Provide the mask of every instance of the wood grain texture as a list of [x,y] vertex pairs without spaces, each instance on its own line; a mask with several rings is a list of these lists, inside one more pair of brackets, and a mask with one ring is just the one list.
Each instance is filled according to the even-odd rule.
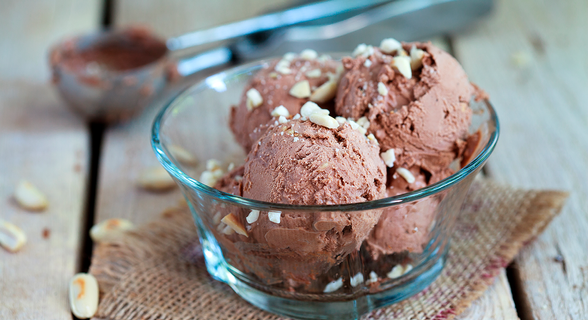
[[499,0],[493,18],[480,24],[469,33],[457,38],[454,47],[471,79],[488,91],[500,117],[502,134],[496,150],[487,167],[489,174],[497,180],[525,187],[562,189],[570,191],[571,195],[564,210],[537,240],[532,243],[519,254],[515,265],[523,294],[524,319],[584,319],[588,313],[588,253],[585,246],[588,242],[588,105],[588,61],[584,55],[588,51],[587,22],[588,2],[581,0],[557,2],[524,0],[515,1]]
[[96,30],[100,22],[102,1],[96,0],[86,0],[82,1],[70,0],[2,0],[0,6],[0,79],[23,79],[41,81],[48,81],[50,76],[48,64],[48,50],[50,46],[63,39],[77,34]]
[[180,34],[207,28],[248,18],[282,8],[289,4],[302,2],[294,0],[278,0],[274,1],[256,0],[241,0],[193,1],[171,0],[167,1],[139,0],[120,0],[115,2],[114,15],[114,26],[124,26],[132,24],[142,24],[147,25],[160,35],[166,37],[176,36]]
[[486,292],[478,299],[464,312],[455,318],[457,320],[464,320],[468,319],[475,320],[479,319],[492,320],[499,320],[518,319],[517,313],[514,302],[512,298],[510,286],[504,270],[502,270],[496,279],[494,284],[488,288]]
[[[61,103],[53,90],[46,85],[33,85],[0,81],[0,205],[0,217],[21,227],[28,237],[28,243],[18,253],[10,253],[0,247],[0,319],[71,319],[67,296],[69,280],[78,270],[88,165],[88,133],[84,124]],[[50,204],[46,211],[37,213],[28,212],[20,208],[12,197],[15,186],[22,179],[27,179],[47,195]]]
[[137,180],[142,170],[155,166],[160,166],[151,147],[150,136],[152,122],[156,113],[163,103],[170,96],[164,94],[159,100],[154,102],[142,115],[128,123],[108,128],[105,133],[102,149],[98,179],[95,223],[110,218],[118,217],[128,219],[137,224],[145,223],[151,220],[166,209],[177,204],[182,198],[178,188],[165,192],[155,192],[143,190],[137,186]]

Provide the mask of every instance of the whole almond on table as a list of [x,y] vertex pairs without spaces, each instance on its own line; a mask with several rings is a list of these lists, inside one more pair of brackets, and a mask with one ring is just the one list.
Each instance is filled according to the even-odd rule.
[[78,319],[87,319],[92,317],[96,313],[98,305],[99,295],[98,284],[96,278],[90,274],[78,273],[72,279],[69,288],[69,298],[71,311]]
[[192,154],[187,150],[177,145],[170,145],[168,149],[173,157],[179,162],[185,165],[196,165],[198,162],[195,156]]
[[128,220],[124,219],[116,218],[112,218],[101,222],[93,226],[90,230],[90,236],[94,242],[105,242],[114,240],[122,236],[126,231],[135,229],[134,224]]
[[32,184],[25,180],[21,180],[17,185],[15,189],[14,196],[15,199],[21,207],[27,210],[36,211],[40,211],[46,209],[49,203],[46,196],[37,188]]
[[174,181],[168,173],[163,167],[158,166],[158,167],[147,168],[140,173],[137,183],[141,188],[152,191],[164,191],[169,190],[175,187],[176,185]]
[[22,248],[26,242],[27,239],[25,234],[20,228],[15,225],[4,220],[0,219],[0,246],[11,252],[16,252]]

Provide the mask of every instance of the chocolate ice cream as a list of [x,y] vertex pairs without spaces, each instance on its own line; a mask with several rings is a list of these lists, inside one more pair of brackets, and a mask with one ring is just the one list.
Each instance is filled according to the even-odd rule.
[[407,168],[417,165],[431,175],[446,169],[453,160],[460,156],[463,149],[472,112],[469,105],[472,94],[472,88],[465,73],[457,61],[447,53],[429,43],[406,43],[394,49],[388,48],[387,53],[378,48],[374,48],[369,56],[365,52],[353,58],[348,57],[343,59],[344,71],[338,89],[336,100],[336,114],[357,119],[365,116],[370,123],[368,131],[374,134],[378,140],[383,152],[393,148],[396,159],[395,166]]
[[[469,102],[475,92],[464,71],[454,58],[429,43],[402,43],[386,38],[379,47],[359,45],[351,57],[342,58],[342,71],[332,59],[316,59],[316,53],[306,50],[299,56],[288,55],[257,73],[244,91],[239,105],[231,110],[230,126],[238,141],[248,153],[244,166],[234,170],[216,183],[217,189],[247,198],[272,203],[295,205],[333,205],[365,202],[418,190],[444,179],[455,172],[449,166],[461,158],[463,165],[472,158],[480,140],[478,135],[467,136],[472,114]],[[410,262],[414,254],[422,253],[430,241],[431,233],[444,193],[379,210],[349,213],[339,212],[263,211],[252,210],[222,211],[215,220],[218,239],[226,249],[225,257],[235,267],[253,274],[266,284],[274,284],[299,292],[331,292],[326,284],[352,271],[347,264],[353,259],[375,271],[366,284],[373,284],[394,265]],[[368,274],[347,274],[353,287]]]
[[311,100],[317,103],[322,107],[332,109],[333,99],[336,93],[337,75],[337,67],[341,64],[326,56],[318,57],[315,51],[305,50],[300,55],[288,54],[281,59],[272,62],[254,76],[244,92],[239,105],[232,108],[230,116],[230,126],[236,139],[246,151],[250,150],[253,143],[263,134],[267,126],[259,127],[272,121],[272,113],[278,106],[283,106],[290,116],[297,114],[304,103]]

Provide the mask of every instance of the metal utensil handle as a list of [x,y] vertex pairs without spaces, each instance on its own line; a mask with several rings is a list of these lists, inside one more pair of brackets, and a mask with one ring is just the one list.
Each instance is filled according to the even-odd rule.
[[181,50],[192,47],[224,40],[232,39],[261,31],[265,31],[311,21],[344,13],[350,11],[372,7],[383,3],[390,2],[390,0],[331,0],[302,6],[241,21],[181,35],[167,40],[167,46],[169,50],[174,51]]

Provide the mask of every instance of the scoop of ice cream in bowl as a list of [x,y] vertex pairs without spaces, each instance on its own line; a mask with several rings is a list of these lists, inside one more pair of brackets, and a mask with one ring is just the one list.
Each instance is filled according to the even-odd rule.
[[[492,152],[498,138],[498,121],[494,110],[479,89],[470,83],[464,71],[454,58],[429,43],[401,43],[393,39],[386,39],[377,47],[360,44],[351,55],[335,59],[307,49],[275,59],[258,61],[209,77],[187,89],[166,105],[155,119],[152,132],[152,144],[158,159],[180,187],[195,219],[208,270],[212,277],[227,284],[244,299],[265,310],[294,318],[309,319],[354,319],[369,311],[407,298],[426,288],[442,271],[453,228],[469,186]],[[178,147],[187,150],[200,160],[198,165],[186,165],[173,153]]]

